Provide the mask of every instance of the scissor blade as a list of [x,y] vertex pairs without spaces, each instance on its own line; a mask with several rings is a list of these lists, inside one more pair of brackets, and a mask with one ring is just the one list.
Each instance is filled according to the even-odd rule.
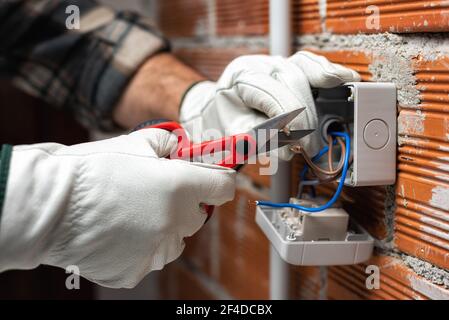
[[278,141],[279,147],[282,147],[289,144],[295,143],[299,140],[309,135],[315,131],[314,129],[309,129],[311,130],[296,130],[290,131],[289,135],[288,135],[284,132],[280,132],[278,135]]
[[275,138],[274,137],[266,142],[263,146],[258,145],[258,150],[262,152],[268,152],[275,149],[280,148],[287,145],[298,142],[301,139],[307,136],[315,131],[314,129],[309,129],[311,130],[294,130],[287,134],[284,132],[280,131],[277,135],[277,142],[276,144],[273,138]]
[[304,108],[300,108],[290,112],[284,113],[278,116],[271,118],[252,129],[256,131],[262,129],[273,129],[280,130],[284,128],[301,113],[306,109]]

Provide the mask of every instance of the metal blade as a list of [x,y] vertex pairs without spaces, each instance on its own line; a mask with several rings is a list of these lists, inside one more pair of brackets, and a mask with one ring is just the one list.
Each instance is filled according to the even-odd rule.
[[287,145],[298,142],[301,139],[307,136],[315,131],[314,129],[309,129],[311,130],[297,130],[291,131],[289,135],[288,135],[284,132],[280,131],[278,134],[277,144],[273,143],[274,144],[270,143],[275,139],[270,139],[262,146],[258,144],[258,150],[265,152],[268,152],[275,149],[280,148]]
[[251,130],[268,129],[275,129],[280,130],[284,128],[301,113],[306,109],[304,108],[301,108],[288,112],[272,118],[260,124]]
[[278,135],[278,141],[280,142],[293,143],[309,135],[315,131],[315,129],[310,129],[306,130],[294,130],[289,132],[291,133],[288,134],[284,132],[280,131]]

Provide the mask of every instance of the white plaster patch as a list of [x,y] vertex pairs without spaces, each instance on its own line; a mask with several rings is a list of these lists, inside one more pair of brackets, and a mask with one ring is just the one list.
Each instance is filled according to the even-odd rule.
[[[438,168],[441,170],[445,171],[449,171],[449,165],[445,164],[442,164],[438,165]],[[441,160],[448,161],[448,158],[446,157],[440,157]]]
[[[428,210],[430,211],[426,214],[428,214],[433,217],[437,219],[443,220],[444,221],[448,221],[449,223],[449,215],[448,215],[440,210],[434,209],[429,207]],[[425,222],[424,218],[422,221]],[[431,219],[430,217],[429,219]]]
[[[420,236],[422,240],[426,241],[433,244],[441,247],[447,250],[449,250],[449,245],[448,245],[444,242],[437,239],[434,237],[443,237],[443,236],[447,238],[447,235],[443,232],[438,232],[434,229],[427,227],[421,226],[419,229],[424,232],[431,235],[431,236],[424,234]],[[429,252],[427,252],[428,255],[430,252],[430,246],[429,248]]]
[[446,210],[449,210],[449,188],[440,186],[438,186],[432,189],[432,197],[430,201],[430,203],[432,206]]
[[320,17],[322,30],[325,31],[326,31],[326,27],[327,9],[327,0],[318,0],[319,10]]
[[434,300],[449,300],[449,291],[446,290],[439,286],[426,281],[422,279],[411,276],[408,276],[409,282],[410,280],[410,285],[412,289]]
[[445,176],[441,175],[436,175],[435,178],[445,181],[448,181],[449,183],[449,177],[444,175]]
[[[415,287],[416,288],[421,287],[419,286],[424,285],[425,290],[420,292],[424,293],[430,297],[429,292],[442,290],[445,294],[445,295],[449,295],[449,291],[446,290],[449,289],[449,273],[445,270],[434,266],[428,262],[422,260],[415,257],[410,256],[402,254],[401,258],[405,264],[409,267],[418,275],[423,278],[418,278],[414,276],[410,276],[409,279],[412,280],[419,281]],[[427,252],[421,252],[425,254]]]
[[441,145],[439,146],[439,150],[445,151],[449,152],[449,146]]
[[399,116],[398,123],[398,130],[400,134],[406,134],[417,133],[421,134],[423,133],[425,129],[424,122],[426,117],[425,116],[422,112],[418,111],[414,114],[403,114]]
[[206,48],[235,48],[244,47],[250,50],[258,50],[267,49],[269,42],[268,37],[264,36],[244,37],[246,36],[224,37],[220,37],[211,36],[207,37],[197,37],[193,39],[191,38],[172,38],[171,41],[173,48],[194,49],[199,47]]
[[[441,222],[435,219],[427,217],[423,217],[419,219],[421,220],[420,221],[427,224],[443,230],[449,231],[449,226],[447,223]],[[449,239],[449,232],[443,232],[443,238]]]
[[206,35],[209,31],[209,22],[207,18],[203,18],[205,19],[198,19],[196,22],[194,30],[194,34],[197,36],[201,36]]

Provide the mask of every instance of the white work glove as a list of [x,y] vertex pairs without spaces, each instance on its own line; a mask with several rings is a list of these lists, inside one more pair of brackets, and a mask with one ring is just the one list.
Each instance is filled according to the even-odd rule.
[[132,288],[150,271],[159,269],[179,256],[184,248],[183,238],[191,236],[203,226],[206,216],[200,204],[220,205],[234,197],[235,171],[212,165],[164,159],[177,146],[177,138],[168,132],[157,129],[146,129],[108,140],[77,145],[69,147],[57,144],[43,144],[15,147],[12,156],[0,229],[0,271],[11,269],[30,269],[42,264],[66,268],[71,265],[78,266],[82,276],[100,285],[116,288]]
[[[189,131],[193,141],[198,142],[211,137],[204,133],[211,129],[218,129],[222,135],[246,132],[268,118],[305,106],[305,111],[289,125],[287,129],[318,129],[318,120],[311,88],[331,88],[347,82],[360,81],[360,76],[354,71],[340,65],[329,62],[325,57],[304,51],[300,51],[288,59],[278,56],[254,55],[240,57],[231,62],[227,67],[218,82],[201,82],[191,88],[186,94],[181,106],[181,121],[185,129]],[[316,155],[322,144],[318,130],[299,142],[311,156]],[[280,158],[288,161],[293,154],[285,147],[279,154]]]

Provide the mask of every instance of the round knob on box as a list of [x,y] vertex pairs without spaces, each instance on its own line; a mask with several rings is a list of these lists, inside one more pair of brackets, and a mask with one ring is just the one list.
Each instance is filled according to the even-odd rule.
[[374,119],[367,124],[364,129],[364,140],[366,144],[371,148],[377,150],[382,148],[388,143],[389,137],[389,128],[387,124],[383,121],[378,119]]

